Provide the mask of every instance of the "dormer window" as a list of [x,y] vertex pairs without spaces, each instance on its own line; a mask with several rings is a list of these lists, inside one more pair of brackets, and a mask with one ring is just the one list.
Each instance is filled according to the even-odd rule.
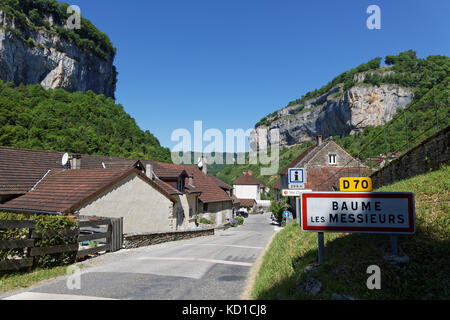
[[337,155],[335,154],[329,154],[328,157],[328,164],[331,165],[337,165]]

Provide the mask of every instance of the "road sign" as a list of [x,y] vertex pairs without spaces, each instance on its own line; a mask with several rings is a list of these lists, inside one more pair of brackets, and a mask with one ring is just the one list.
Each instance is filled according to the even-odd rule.
[[351,192],[370,192],[373,190],[372,185],[372,179],[370,178],[341,178],[340,181],[340,191]]
[[297,197],[301,196],[302,192],[305,192],[302,190],[294,190],[288,189],[290,190],[284,189],[286,190],[282,190],[282,196],[287,197]]
[[289,184],[303,183],[303,184],[307,182],[307,178],[306,171],[304,168],[290,168],[288,171],[288,180]]
[[314,193],[302,193],[302,230],[308,232],[334,232],[357,233],[370,233],[411,234],[415,233],[415,220],[414,197],[413,193],[379,193],[363,192],[359,193],[341,192],[314,192]]
[[301,190],[305,189],[305,184],[303,183],[290,183],[288,186],[289,189],[301,189]]
[[290,216],[290,212],[288,211],[284,211],[283,214],[284,219],[285,218],[289,218]]

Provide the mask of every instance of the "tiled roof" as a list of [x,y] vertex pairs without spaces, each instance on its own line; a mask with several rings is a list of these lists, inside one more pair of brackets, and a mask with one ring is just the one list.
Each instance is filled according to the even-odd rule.
[[167,178],[177,178],[183,175],[183,172],[186,176],[187,174],[184,169],[185,168],[175,165],[167,166],[160,162],[149,160],[141,160],[142,163],[145,168],[148,164],[152,165],[154,173],[160,178],[162,179]]
[[307,149],[296,158],[289,163],[280,173],[282,176],[283,174],[287,175],[288,173],[289,168],[296,168],[298,164],[308,156],[310,156],[310,154],[314,154],[319,150],[317,145],[313,145]]
[[372,174],[372,170],[368,168],[364,168],[350,167],[343,169],[340,167],[323,167],[319,168],[308,168],[308,181],[304,188],[314,191],[333,191],[333,187],[338,186],[339,184],[340,178],[347,177],[358,177]]
[[240,200],[234,195],[231,196],[231,197],[233,201],[233,204],[240,204]]
[[274,189],[281,190],[281,177],[273,186]]
[[233,183],[233,185],[255,185],[264,186],[264,184],[260,181],[256,179],[253,175],[248,174],[244,174]]
[[41,182],[37,186],[34,190],[1,205],[0,209],[12,209],[28,211],[31,210],[60,213],[70,213],[82,205],[132,174],[138,175],[148,183],[168,198],[173,200],[167,189],[162,185],[149,179],[138,170],[133,169],[96,169],[64,170],[58,169],[54,170]]
[[208,178],[209,176],[220,188],[228,190],[232,190],[233,188],[229,185],[220,179],[215,176],[211,174],[208,174]]
[[241,207],[253,207],[256,202],[255,199],[238,199],[238,200],[240,203]]
[[[139,161],[134,159],[128,159],[112,157],[87,155],[81,155],[81,169],[129,169],[134,167],[145,169],[147,164],[152,164],[154,172],[159,179],[153,179],[154,184],[166,193],[170,195],[179,194],[177,190],[163,180],[165,178],[175,178],[183,175],[183,171],[188,175],[194,175],[194,181],[193,186],[187,188],[189,193],[201,193],[199,198],[203,203],[226,201],[231,201],[231,199],[225,191],[220,188],[212,178],[207,176],[194,165],[178,165],[146,160]],[[41,180],[50,169],[53,172],[62,170],[61,160],[64,152],[35,150],[0,147],[0,195],[16,195],[25,194],[31,190],[35,184]]]
[[[231,197],[222,189],[220,188],[212,178],[206,175],[195,165],[181,165],[158,162],[153,162],[155,168],[159,166],[160,167],[165,169],[178,170],[181,172],[183,169],[189,176],[193,176],[193,184],[197,190],[201,192],[201,195],[199,196],[199,200],[204,203],[220,202],[225,201],[232,201]],[[158,173],[155,171],[156,175]]]
[[[11,194],[24,194],[30,190],[50,169],[62,169],[61,160],[64,152],[48,151],[0,147],[0,195]],[[81,155],[81,169],[100,169],[105,168],[124,169],[128,169],[140,163],[136,160],[101,156]]]

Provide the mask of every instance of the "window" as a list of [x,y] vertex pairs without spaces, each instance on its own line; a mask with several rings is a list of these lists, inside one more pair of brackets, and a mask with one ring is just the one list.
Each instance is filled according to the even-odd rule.
[[336,165],[337,163],[337,155],[335,154],[329,154],[328,157],[328,161],[329,165]]
[[206,204],[203,204],[203,212],[207,212],[208,210],[208,204],[204,203]]

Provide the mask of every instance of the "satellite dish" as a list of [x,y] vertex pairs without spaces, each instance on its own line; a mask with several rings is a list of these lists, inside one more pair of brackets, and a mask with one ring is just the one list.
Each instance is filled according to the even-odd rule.
[[69,154],[67,153],[65,153],[62,158],[62,162],[61,160],[62,166],[66,166],[69,160]]

